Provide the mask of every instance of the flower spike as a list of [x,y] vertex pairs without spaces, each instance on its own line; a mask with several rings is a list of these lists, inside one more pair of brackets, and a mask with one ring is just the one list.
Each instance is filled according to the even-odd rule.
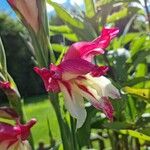
[[57,92],[61,91],[64,95],[65,105],[67,109],[73,117],[77,119],[77,128],[81,127],[85,121],[87,113],[84,107],[84,98],[90,101],[94,107],[103,111],[107,118],[113,121],[113,114],[114,110],[112,105],[110,101],[109,102],[109,97],[116,99],[120,98],[120,94],[117,88],[112,85],[110,80],[104,77],[109,68],[106,66],[98,66],[92,63],[93,61],[93,56],[104,53],[104,49],[109,45],[111,40],[116,36],[119,31],[117,28],[113,28],[109,29],[105,27],[102,31],[100,36],[92,41],[87,42],[83,41],[84,42],[78,42],[71,45],[60,64],[56,66],[53,64],[50,65],[50,69],[43,68],[41,69],[37,67],[34,68],[35,72],[41,77],[44,82],[45,87],[48,92]]

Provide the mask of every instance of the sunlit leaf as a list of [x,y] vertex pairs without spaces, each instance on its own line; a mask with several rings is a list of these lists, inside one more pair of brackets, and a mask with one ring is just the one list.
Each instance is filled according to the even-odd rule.
[[130,94],[132,94],[136,96],[139,96],[145,99],[150,100],[150,89],[146,89],[136,88],[129,87],[125,87],[122,89],[125,93]]
[[116,12],[109,16],[108,15],[107,22],[108,23],[115,22],[116,21],[127,16],[128,10],[127,8],[122,8],[120,11]]
[[122,44],[124,45],[130,42],[134,39],[140,34],[138,33],[130,33],[126,34],[124,37],[123,35]]
[[66,51],[67,48],[68,47],[60,44],[53,44],[55,43],[51,44],[52,47],[54,51],[59,52]]
[[78,36],[77,38],[76,34],[72,33],[68,34],[63,34],[64,37],[69,40],[75,42],[79,41]]
[[48,0],[48,3],[52,6],[53,6],[59,17],[66,22],[72,25],[73,26],[74,26],[81,29],[84,28],[84,25],[80,19],[72,15],[67,11],[66,10],[66,9],[62,7],[62,6],[55,2],[53,2],[50,0]]
[[146,36],[140,36],[142,37],[138,37],[135,41],[134,39],[134,43],[133,41],[130,46],[131,52],[131,56],[134,56],[137,52],[141,50],[142,46],[143,46],[146,39]]
[[85,6],[85,8],[86,12],[85,12],[87,17],[91,18],[95,16],[95,12],[94,1],[92,0],[84,0]]
[[136,138],[143,140],[150,141],[150,136],[148,136],[139,132],[131,130],[120,130],[119,132],[123,134],[129,135]]
[[52,26],[51,24],[50,29],[50,31],[58,33],[72,33],[72,30],[66,25],[56,26]]

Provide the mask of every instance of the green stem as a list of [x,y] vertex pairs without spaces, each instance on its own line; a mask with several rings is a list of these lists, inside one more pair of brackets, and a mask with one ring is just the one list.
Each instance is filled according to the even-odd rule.
[[74,118],[71,116],[70,117],[71,129],[72,133],[73,145],[72,150],[79,150],[79,147],[77,139],[76,131],[76,127]]
[[68,124],[64,121],[66,120],[63,120],[60,110],[60,108],[58,98],[58,94],[50,93],[49,92],[50,101],[52,104],[56,114],[58,120],[61,136],[62,142],[64,150],[71,150],[72,148],[72,143],[70,130]]
[[116,80],[115,76],[115,72],[113,66],[112,67],[107,57],[107,51],[103,56],[105,63],[106,63],[110,70],[109,73],[110,71],[110,75],[114,81]]

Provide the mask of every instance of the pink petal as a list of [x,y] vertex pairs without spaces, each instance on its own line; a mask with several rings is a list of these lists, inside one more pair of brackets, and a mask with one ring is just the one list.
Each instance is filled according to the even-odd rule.
[[36,119],[31,119],[29,122],[24,125],[17,125],[20,127],[21,131],[21,138],[22,140],[26,140],[29,136],[30,134],[30,130],[32,126],[36,123]]
[[66,54],[64,57],[63,61],[67,60],[68,59],[72,59],[79,58],[79,57],[89,61],[91,61],[91,58],[94,58],[92,57],[98,54],[103,54],[104,52],[103,48],[104,49],[108,46],[111,40],[116,36],[119,31],[117,28],[113,28],[107,29],[109,28],[104,28],[102,31],[101,35],[97,38],[90,42],[86,42],[86,41],[74,43],[75,44],[71,45]]
[[16,13],[19,13],[22,18],[21,18],[25,24],[26,24],[30,25],[35,32],[37,32],[39,29],[38,10],[37,1],[35,0],[30,1],[30,2],[29,4],[28,0],[7,0],[11,7],[16,11],[18,12]]
[[15,127],[9,124],[5,123],[0,123],[0,142],[7,140],[17,140],[20,135],[21,137],[21,132],[20,127],[16,127],[15,125]]
[[[103,75],[108,71],[108,67],[106,66],[101,66],[99,67],[83,59],[77,58],[75,59],[69,59],[65,61],[64,61],[58,66],[62,71],[62,75],[65,76],[65,73],[70,73],[78,75],[76,76],[83,75],[84,75],[91,72],[91,75],[95,77],[97,77]],[[75,75],[74,77],[76,77]]]
[[93,41],[93,42],[98,44],[100,48],[101,47],[103,49],[104,49],[109,45],[111,40],[115,37],[116,37],[117,33],[118,35],[119,29],[117,28],[109,28],[111,29],[107,28],[103,28],[101,35],[102,36],[100,36],[94,40]]
[[58,67],[62,69],[63,73],[65,72],[69,72],[81,75],[83,74],[87,74],[88,73],[95,68],[95,65],[87,61],[80,58],[75,58],[77,59],[69,59],[65,61],[62,62]]
[[91,75],[94,77],[98,77],[106,74],[106,73],[109,69],[109,67],[107,66],[99,66],[101,67],[96,66],[95,69],[92,70]]
[[43,81],[47,92],[59,92],[60,90],[57,80],[53,79],[52,76],[56,75],[54,73],[56,72],[49,72],[51,71],[45,68],[40,69],[37,67],[34,68],[34,69],[37,74],[41,77]]
[[9,89],[10,87],[10,83],[7,81],[0,81],[0,89]]
[[6,81],[0,81],[0,89],[2,89],[7,96],[15,97],[20,95],[15,91],[16,90],[12,88],[10,82]]
[[107,97],[103,97],[102,96],[101,101],[98,102],[98,101],[93,102],[92,104],[95,108],[100,109],[103,111],[107,118],[109,118],[112,122],[113,118],[113,114],[114,110],[112,105],[110,101]]
[[102,48],[98,47],[97,43],[87,42],[79,42],[75,43],[72,45],[71,46],[68,50],[63,60],[72,59],[78,58],[82,58],[86,60],[89,60],[89,62],[91,58],[95,55],[99,54],[103,54],[104,52],[104,50]]
[[16,120],[20,117],[18,115],[12,108],[6,107],[0,107],[0,117],[3,118],[9,119]]

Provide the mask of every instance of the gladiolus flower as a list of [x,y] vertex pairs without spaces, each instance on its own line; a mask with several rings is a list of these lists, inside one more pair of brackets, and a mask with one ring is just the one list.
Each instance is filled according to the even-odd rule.
[[20,124],[19,119],[19,118],[14,110],[10,108],[0,108],[0,117],[10,119],[12,119],[16,121],[16,125],[12,125],[7,123],[1,122],[0,123],[0,149],[3,150],[31,150],[31,148],[27,140],[28,137],[30,133],[30,129],[36,122],[36,120],[35,119],[31,119],[30,121],[23,125],[24,124]]
[[98,66],[92,63],[92,59],[95,55],[104,53],[104,49],[108,46],[111,40],[115,37],[118,32],[118,29],[114,28],[111,29],[103,28],[101,36],[90,42],[79,42],[74,44],[69,48],[62,61],[59,65],[55,66],[54,64],[51,64],[49,69],[44,68],[40,69],[37,67],[33,68],[40,76],[43,80],[47,92],[59,92],[59,91],[63,92],[65,100],[65,105],[67,109],[71,114],[71,115],[77,119],[77,128],[80,128],[83,124],[86,118],[86,111],[84,107],[84,98],[90,101],[94,107],[103,111],[107,117],[111,120],[113,119],[113,107],[111,103],[108,98],[109,97],[116,99],[120,98],[119,91],[111,84],[110,80],[103,76],[108,70],[108,66]]
[[18,92],[15,88],[12,88],[10,82],[6,81],[0,81],[0,89],[4,91],[5,94],[9,97],[11,97],[11,99],[15,99],[19,97],[20,97],[20,96]]
[[35,0],[30,0],[32,1],[26,0],[7,0],[11,7],[20,14],[23,20],[23,22],[31,26],[34,31],[37,32],[39,28],[38,12],[37,1]]

